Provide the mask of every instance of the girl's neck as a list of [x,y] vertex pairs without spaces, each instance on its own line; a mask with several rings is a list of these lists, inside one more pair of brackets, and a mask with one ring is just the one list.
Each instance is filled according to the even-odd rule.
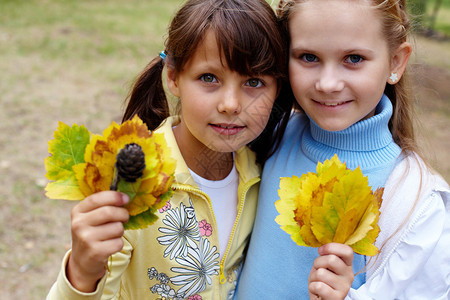
[[347,168],[354,169],[359,166],[363,172],[374,169],[380,168],[384,165],[386,161],[391,161],[397,158],[401,151],[400,147],[394,142],[388,124],[393,112],[393,107],[388,97],[383,95],[378,105],[374,116],[368,119],[360,121],[345,129],[340,131],[325,131],[310,118],[310,129],[304,136],[302,142],[302,148],[305,154],[313,161],[323,161],[337,154],[340,160],[346,162]]
[[183,158],[190,169],[198,175],[205,179],[212,180],[221,180],[227,177],[233,167],[233,156],[231,152],[218,152],[210,149],[203,144],[199,142],[195,145],[184,145],[179,126],[178,127],[173,128],[174,135]]

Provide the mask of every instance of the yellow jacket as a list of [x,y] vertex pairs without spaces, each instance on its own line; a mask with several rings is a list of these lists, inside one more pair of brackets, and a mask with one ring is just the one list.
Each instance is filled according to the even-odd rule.
[[[235,152],[235,162],[239,177],[237,218],[224,256],[220,260],[218,232],[210,198],[200,190],[192,178],[179,150],[171,128],[178,122],[177,117],[169,117],[156,132],[163,132],[174,157],[177,161],[175,180],[172,186],[174,193],[167,206],[159,211],[158,220],[146,229],[126,231],[123,238],[125,243],[122,251],[111,256],[107,273],[99,283],[96,291],[92,293],[82,293],[74,289],[69,283],[65,274],[65,268],[70,252],[66,254],[57,280],[47,296],[48,300],[105,299],[191,299],[195,300],[206,299],[232,299],[242,263],[244,250],[248,242],[255,216],[260,177],[260,168],[255,162],[255,155],[246,146]],[[211,230],[203,230],[211,226]]]

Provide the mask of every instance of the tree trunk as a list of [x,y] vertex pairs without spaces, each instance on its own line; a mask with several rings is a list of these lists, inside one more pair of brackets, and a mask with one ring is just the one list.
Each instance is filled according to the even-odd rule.
[[429,30],[434,31],[435,29],[435,24],[438,12],[441,6],[442,2],[442,0],[435,0],[435,2],[433,10],[431,15],[430,18]]
[[413,28],[416,30],[423,30],[425,26],[426,12],[426,7],[428,0],[408,0],[408,4],[410,8],[410,13],[412,14],[413,18]]

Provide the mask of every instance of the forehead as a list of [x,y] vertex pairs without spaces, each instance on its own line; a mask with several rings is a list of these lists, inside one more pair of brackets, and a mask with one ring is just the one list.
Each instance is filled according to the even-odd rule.
[[225,60],[223,53],[219,47],[219,45],[215,35],[215,32],[209,29],[202,40],[198,44],[193,52],[192,56],[187,60],[185,67],[189,68],[194,65],[198,65],[200,64],[205,66],[208,65],[218,67],[223,67],[227,68],[226,58]]
[[371,43],[383,43],[384,39],[382,32],[381,21],[375,9],[367,1],[345,0],[308,0],[297,5],[290,17],[289,22],[289,30],[292,44],[299,43],[321,43],[334,47],[336,43],[344,45],[348,44]]
[[206,56],[210,51],[213,55],[217,56],[220,51],[219,50],[219,44],[216,38],[215,32],[211,29],[208,29],[205,34],[203,38],[198,44],[196,48],[194,53],[201,53]]

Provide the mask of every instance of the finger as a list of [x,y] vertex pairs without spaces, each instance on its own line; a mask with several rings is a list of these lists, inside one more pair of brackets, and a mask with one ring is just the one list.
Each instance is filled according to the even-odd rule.
[[309,282],[308,284],[309,292],[320,297],[322,299],[344,299],[348,292],[350,286],[347,281],[343,278],[326,269],[320,269],[315,272],[317,274],[310,274]]
[[[119,222],[106,224],[101,226],[93,227],[88,231],[84,231],[79,235],[72,238],[72,251],[74,254],[78,254],[82,253],[86,255],[86,259],[91,259],[94,261],[101,261],[105,259],[110,255],[122,249],[123,245],[122,237],[124,232],[123,225]],[[110,248],[109,244],[116,245],[116,247]]]
[[320,255],[326,255],[330,254],[335,255],[339,257],[344,261],[346,265],[351,266],[352,266],[353,262],[353,249],[349,246],[344,244],[336,243],[329,243],[319,247],[318,251]]
[[124,223],[128,221],[129,217],[129,213],[128,210],[122,207],[110,206],[103,206],[84,214],[82,218],[86,220],[91,226],[97,226],[108,223],[115,222],[120,222]]
[[93,262],[97,262],[99,264],[105,264],[110,256],[122,250],[124,243],[122,238],[118,236],[118,238],[111,239],[103,241],[99,241],[93,245],[92,250],[90,253],[90,257],[89,257]]
[[107,256],[109,259],[109,256],[114,254],[122,250],[124,245],[123,239],[121,238],[114,238],[116,239],[111,239],[104,241],[101,242],[101,246],[109,251],[109,253]]
[[122,237],[124,233],[124,227],[122,223],[120,222],[111,222],[113,223],[109,223],[99,226],[95,227],[95,229],[92,234],[92,236],[95,240],[102,241],[106,241],[111,240]]
[[129,213],[124,207],[105,206],[89,212],[83,213],[76,213],[72,211],[71,226],[72,231],[72,235],[81,236],[88,234],[90,235],[89,232],[95,228],[105,224],[117,222],[124,223],[128,222],[129,217]]
[[320,256],[314,261],[313,266],[316,269],[327,269],[337,274],[342,274],[347,271],[353,269],[349,266],[339,257],[335,255],[331,254],[330,255],[326,255]]
[[329,286],[331,289],[344,295],[346,295],[351,286],[354,279],[354,275],[352,269],[348,268],[341,273],[336,273],[329,269],[322,268],[315,270],[311,272],[309,278],[309,282],[321,282]]
[[336,284],[331,284],[334,282],[339,279],[339,275],[328,269],[323,268],[319,268],[310,273],[309,277],[309,281],[312,282],[321,282],[331,287],[332,287]]
[[319,281],[313,281],[315,282],[310,282],[308,286],[309,292],[312,296],[310,296],[310,299],[336,299],[338,298],[334,297],[334,292],[335,292],[331,287],[324,283]]
[[341,286],[345,287],[350,286],[354,279],[354,275],[352,266],[348,266],[342,259],[334,255],[328,255],[324,256],[320,256],[314,261],[313,268],[316,272],[311,276],[318,276],[316,277],[312,277],[312,280],[318,280],[326,282],[330,286],[335,289],[339,289]]
[[119,192],[111,191],[103,191],[96,193],[89,196],[78,204],[76,207],[78,211],[82,213],[91,211],[100,207],[105,206],[122,206],[128,203],[129,199],[128,195]]
[[310,292],[309,293],[309,299],[312,300],[321,300],[321,297],[318,295],[314,294]]

